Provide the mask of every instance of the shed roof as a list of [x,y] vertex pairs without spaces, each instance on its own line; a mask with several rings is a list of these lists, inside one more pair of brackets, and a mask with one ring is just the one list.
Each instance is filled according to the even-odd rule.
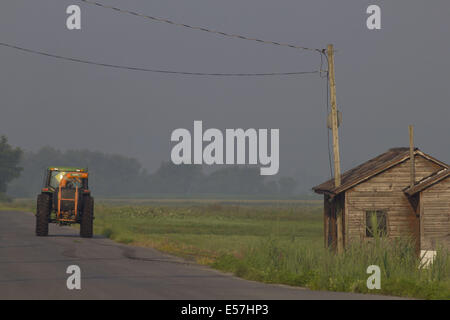
[[408,196],[412,196],[416,194],[441,181],[450,176],[450,171],[447,167],[443,169],[438,171],[424,178],[411,187],[409,186],[407,187],[403,190]]
[[[372,159],[354,168],[347,171],[341,175],[341,186],[335,189],[334,180],[333,178],[313,188],[316,193],[322,193],[336,195],[392,167],[409,159],[409,148],[400,147],[398,148],[392,148]],[[424,153],[417,148],[415,148],[414,154],[419,155],[439,165],[443,168],[448,168],[448,165]]]

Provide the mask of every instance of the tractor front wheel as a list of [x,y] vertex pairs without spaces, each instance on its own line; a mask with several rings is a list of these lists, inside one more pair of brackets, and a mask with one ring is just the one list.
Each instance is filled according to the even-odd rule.
[[37,201],[36,220],[36,236],[47,236],[48,234],[48,230],[49,218],[51,207],[51,202],[50,195],[43,193],[38,195]]
[[94,208],[94,199],[90,196],[86,196],[85,195],[83,203],[84,202],[83,210],[80,223],[80,236],[84,238],[92,238],[93,234],[93,230]]

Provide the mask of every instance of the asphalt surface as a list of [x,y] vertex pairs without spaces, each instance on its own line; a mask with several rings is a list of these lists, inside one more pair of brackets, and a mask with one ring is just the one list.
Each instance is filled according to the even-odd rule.
[[[78,236],[78,231],[69,227],[61,227],[51,224],[48,237],[38,237],[34,235],[35,219],[32,213],[0,211],[0,299],[168,299],[331,299],[382,299],[387,297],[346,293],[322,292],[279,285],[270,285],[244,280],[162,253],[150,248],[141,248],[118,244],[108,239],[97,236],[91,239],[83,239]],[[66,271],[69,265],[78,265],[81,270],[81,290],[67,290],[66,280],[70,275]]]

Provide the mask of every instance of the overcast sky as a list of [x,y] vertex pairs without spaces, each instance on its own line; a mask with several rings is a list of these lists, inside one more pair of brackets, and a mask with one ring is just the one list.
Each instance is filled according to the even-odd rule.
[[[205,78],[126,71],[62,61],[0,47],[0,134],[6,134],[12,144],[31,150],[47,145],[62,149],[85,148],[137,157],[148,170],[156,169],[161,161],[170,159],[170,133],[177,128],[192,129],[194,120],[203,120],[203,128],[280,128],[280,174],[318,176],[318,181],[329,176],[325,100],[326,82],[317,75],[258,78]],[[393,1],[331,0],[154,0],[97,0],[119,7],[198,26],[315,48],[324,48],[331,42],[338,51],[335,58],[338,108],[343,112],[343,123],[340,128],[342,168],[347,169],[393,147],[408,145],[408,124],[415,124],[415,138],[418,148],[450,164],[450,82],[450,1],[398,0]],[[152,21],[81,3],[76,0],[1,0],[0,5],[0,42],[82,59],[140,67],[200,72],[280,72],[317,70],[321,59],[316,53],[228,38]],[[82,12],[82,31],[69,31],[66,27],[66,7],[71,4],[80,5]],[[379,4],[382,11],[382,30],[371,31],[366,28],[366,9],[369,4]]]

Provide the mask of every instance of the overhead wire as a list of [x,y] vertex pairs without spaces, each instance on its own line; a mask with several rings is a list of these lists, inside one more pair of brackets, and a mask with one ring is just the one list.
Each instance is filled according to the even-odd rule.
[[[152,16],[129,10],[124,9],[109,5],[106,5],[97,1],[89,0],[76,0],[84,3],[97,6],[103,8],[110,9],[115,11],[145,18],[152,20],[195,30],[216,34],[227,37],[251,41],[255,41],[261,43],[298,49],[317,52],[320,54],[320,59],[321,59],[319,71],[314,73],[318,73],[321,78],[327,77],[326,86],[327,84],[327,99],[326,103],[327,107],[327,118],[329,113],[329,72],[322,69],[323,65],[323,56],[326,58],[328,67],[328,58],[324,49],[311,48],[292,44],[272,41],[249,37],[237,34],[233,34],[207,28],[176,22],[168,19]],[[330,138],[330,134],[327,126],[327,135],[328,143],[327,141],[330,172],[331,178],[333,174],[331,161]]]
[[285,47],[316,52],[321,53],[322,49],[313,48],[287,43],[266,40],[258,38],[250,37],[238,34],[229,33],[208,28],[204,27],[196,26],[188,24],[176,22],[169,19],[152,16],[134,11],[124,9],[109,5],[104,4],[96,1],[88,0],[76,0],[90,5],[94,5],[99,7],[113,10],[117,12],[124,13],[148,19],[155,21],[169,24],[177,26],[210,33],[232,38],[251,41]]
[[[152,16],[135,11],[127,10],[90,0],[77,0],[77,1],[103,8],[113,10],[117,12],[124,13],[148,19],[177,26],[210,33],[226,37],[251,41],[285,47],[316,52],[320,54],[320,67],[318,71],[273,72],[257,73],[213,73],[195,72],[179,71],[127,66],[93,61],[54,54],[47,52],[26,48],[2,42],[0,44],[2,46],[33,54],[41,55],[67,61],[112,68],[155,73],[184,75],[191,76],[211,76],[234,77],[249,77],[272,76],[282,76],[312,74],[318,74],[322,78],[326,78],[327,93],[326,98],[327,118],[329,113],[329,70],[323,70],[323,57],[325,57],[328,67],[328,58],[324,49],[311,48],[288,43],[279,42],[250,37],[216,30],[209,28],[196,26],[188,24],[176,22],[168,19]],[[330,170],[330,175],[333,176],[330,145],[330,137],[329,130],[327,127],[328,150],[328,154]]]
[[195,72],[181,71],[157,69],[146,68],[121,65],[99,62],[77,58],[59,55],[47,52],[32,49],[18,46],[3,42],[0,42],[0,46],[6,47],[17,50],[33,54],[45,56],[62,60],[98,66],[136,71],[169,74],[174,74],[190,76],[207,76],[230,77],[251,77],[274,76],[287,76],[311,74],[319,74],[321,70],[304,71],[282,72],[249,73],[213,73]]

